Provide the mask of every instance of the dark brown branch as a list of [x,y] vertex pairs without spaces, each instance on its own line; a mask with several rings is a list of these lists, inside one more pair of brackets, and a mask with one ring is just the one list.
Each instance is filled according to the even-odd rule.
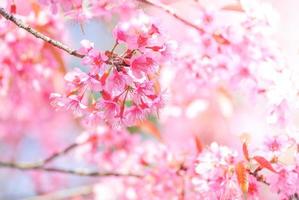
[[36,30],[32,28],[27,24],[21,20],[16,18],[15,16],[9,13],[3,8],[0,7],[0,15],[1,15],[8,20],[14,23],[14,24],[30,33],[34,36],[56,47],[66,52],[71,55],[75,56],[76,57],[82,58],[85,56],[80,54],[76,51],[77,50],[72,49],[66,45],[45,35]]
[[[0,7],[0,15],[1,15],[8,20],[12,22],[17,26],[25,30],[30,33],[37,38],[38,38],[62,50],[68,53],[69,54],[79,58],[83,58],[85,55],[80,54],[75,50],[60,42],[49,37],[34,29],[24,22],[22,20],[18,19],[13,15],[9,13],[3,8]],[[122,60],[120,61],[112,59],[110,59],[106,61],[106,64],[113,65],[129,66]],[[110,52],[112,54],[118,43],[116,43],[113,48]]]
[[[71,48],[59,41],[53,39],[30,27],[30,26],[21,20],[16,18],[16,17],[8,12],[3,8],[0,7],[0,15],[1,15],[8,20],[12,22],[17,26],[25,30],[34,36],[58,48],[66,52],[71,55],[75,56],[76,57],[83,58],[85,55],[80,54],[75,50]],[[173,9],[166,6],[162,4],[156,3],[149,0],[138,0],[138,1],[152,6],[162,10],[167,13],[169,14],[184,24],[197,30],[198,31],[203,33],[204,31],[203,29],[187,20],[181,17],[174,12]],[[125,63],[121,63],[122,65],[126,65]],[[114,64],[112,63],[106,63],[109,64]]]
[[[19,19],[18,19],[13,15],[9,13],[3,8],[0,7],[0,15],[1,15],[8,20],[14,23],[14,24],[30,33],[34,36],[64,51],[71,55],[75,56],[76,57],[82,58],[86,55],[79,54],[76,50],[72,49],[66,45],[45,35],[36,30],[32,28],[27,24]],[[113,65],[129,66],[123,60],[119,61],[111,59],[110,59],[106,61],[106,64]],[[116,48],[117,43],[116,43],[111,52],[112,53],[113,53],[115,46]]]

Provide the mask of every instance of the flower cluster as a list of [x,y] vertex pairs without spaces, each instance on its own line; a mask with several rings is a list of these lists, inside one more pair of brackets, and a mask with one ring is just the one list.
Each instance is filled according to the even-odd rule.
[[241,194],[239,186],[238,188],[237,180],[232,171],[234,165],[236,161],[236,152],[231,151],[228,147],[222,147],[215,143],[212,143],[210,147],[200,154],[198,158],[198,163],[196,166],[195,170],[198,175],[194,177],[192,181],[195,187],[195,189],[199,194],[202,199],[218,199],[221,197],[225,199],[241,199]]
[[[282,125],[292,121],[287,118],[292,103],[297,105],[298,93],[297,75],[285,63],[281,52],[271,37],[272,17],[251,0],[241,0],[235,5],[215,10],[206,9],[197,1],[155,0],[32,0],[22,8],[18,0],[7,0],[2,6],[0,13],[4,18],[0,18],[0,50],[6,49],[0,55],[0,104],[5,106],[0,107],[0,146],[19,149],[23,157],[23,143],[40,143],[41,149],[52,150],[69,139],[69,132],[66,128],[84,128],[83,134],[77,136],[75,130],[71,133],[77,140],[61,151],[55,152],[44,160],[34,163],[5,162],[0,159],[0,167],[9,167],[24,170],[38,170],[34,175],[37,194],[46,192],[49,185],[60,188],[60,175],[100,176],[100,180],[87,188],[96,200],[117,199],[171,199],[175,200],[196,199],[253,200],[266,199],[299,200],[299,144],[297,139],[286,134],[272,135],[258,146],[259,139],[263,138],[261,129],[277,131],[273,126],[260,127],[251,122],[253,117],[242,117],[248,98],[250,106],[260,101],[269,107],[259,109],[259,116],[270,116],[268,121]],[[117,21],[112,33],[116,43],[110,50],[100,51],[90,40],[82,40],[80,49],[76,51],[61,41],[63,30],[60,15],[55,13],[61,13],[81,23],[88,19],[112,19]],[[73,68],[67,72],[60,50],[81,59],[82,66]],[[58,167],[63,163],[55,159],[73,153],[79,164],[84,164],[88,170],[76,169],[77,165]],[[242,126],[241,121],[257,129],[254,137],[242,131],[252,132]],[[67,112],[54,112],[53,106],[58,110],[69,111],[82,120],[69,120]],[[43,185],[44,171],[58,173],[52,178],[45,179]],[[149,16],[159,13],[161,17],[169,15],[158,22]],[[233,136],[240,133],[245,141],[242,145]],[[161,119],[157,121],[156,115],[165,104]],[[191,7],[188,16],[182,16],[185,11],[190,3]],[[172,8],[185,4],[177,14]],[[170,94],[170,101],[165,101],[165,90]],[[150,5],[146,15],[141,9]],[[289,126],[285,133],[293,132],[294,128]],[[20,155],[3,155],[3,160],[11,156],[16,157]],[[249,138],[254,138],[256,144],[249,143]],[[237,91],[247,94],[241,97]]]
[[[271,28],[265,20],[258,18],[255,13],[249,13],[249,11],[244,13],[233,13],[235,17],[232,23],[228,24],[220,23],[225,17],[232,21],[231,16],[223,11],[220,15],[218,10],[212,10],[201,9],[198,24],[202,31],[197,30],[190,33],[191,36],[179,43],[179,47],[174,59],[175,59],[176,66],[170,65],[165,68],[165,77],[172,73],[172,80],[164,87],[170,87],[172,92],[172,99],[174,104],[180,106],[192,101],[199,99],[205,99],[219,87],[226,88],[230,91],[238,90],[247,95],[248,99],[254,102],[258,97],[262,96],[267,98],[270,123],[277,124],[286,124],[286,113],[289,103],[286,99],[295,98],[297,91],[292,85],[289,69],[283,61],[282,53],[271,37]],[[286,90],[288,87],[293,89]]]
[[[103,171],[111,171],[111,170],[122,173],[132,173],[140,176],[140,178],[132,177],[124,177],[117,180],[114,178],[106,178],[105,184],[100,183],[95,187],[95,193],[99,199],[108,198],[133,199],[145,199],[149,197],[161,199],[170,199],[181,195],[185,184],[183,178],[186,172],[182,165],[182,161],[168,150],[164,144],[142,138],[140,135],[130,135],[127,131],[119,130],[113,130],[107,126],[99,126],[96,131],[91,132],[87,132],[78,138],[78,141],[90,141],[85,144],[80,146],[77,150],[77,155],[81,159],[91,155],[91,161],[99,166],[98,168]],[[106,183],[110,181],[118,185],[118,192],[105,195],[104,188],[109,191],[109,184]]]
[[117,0],[90,0],[86,1],[80,0],[40,0],[41,5],[50,6],[52,11],[55,15],[58,11],[63,11],[64,14],[70,18],[75,20],[81,23],[89,19],[94,18],[102,18],[107,19],[111,18],[114,13],[122,18],[126,18],[133,13],[136,6],[135,1]]
[[[85,118],[88,123],[96,124],[101,121],[104,121],[111,125],[118,125],[120,124],[131,125],[140,120],[150,113],[157,113],[163,104],[163,97],[157,83],[156,76],[162,63],[169,55],[170,45],[164,42],[158,29],[145,14],[139,13],[137,17],[130,21],[120,23],[114,30],[114,35],[116,40],[116,44],[111,51],[100,52],[94,48],[94,45],[88,41],[82,41],[82,48],[78,51],[86,56],[83,59],[83,64],[89,67],[88,72],[83,72],[78,68],[66,74],[65,79],[68,85],[65,95],[56,94],[52,94],[52,101],[55,106],[72,110],[76,114]],[[117,46],[123,46],[125,49],[122,54],[115,53]]]
[[265,146],[249,152],[246,142],[243,145],[243,153],[244,159],[237,158],[237,153],[232,151],[228,148],[219,146],[215,143],[198,156],[198,163],[195,170],[198,175],[192,179],[195,189],[203,199],[217,199],[221,197],[227,199],[243,199],[245,195],[249,199],[261,199],[265,194],[260,193],[262,185],[269,186],[273,192],[279,196],[279,199],[291,199],[297,197],[299,192],[298,183],[299,179],[298,172],[298,152],[297,147],[298,143],[292,138],[285,135],[279,135],[265,141]]
[[[0,139],[8,143],[12,142],[13,144],[21,139],[24,135],[28,134],[26,130],[31,130],[29,134],[35,134],[39,137],[44,136],[39,132],[49,132],[49,135],[55,135],[53,127],[59,127],[58,122],[67,119],[59,113],[55,112],[54,113],[49,101],[50,93],[58,89],[57,83],[63,79],[63,74],[65,70],[63,59],[59,52],[56,48],[33,37],[24,30],[20,29],[13,24],[8,22],[1,18],[0,21],[0,49],[3,50],[0,56],[0,104],[2,105],[0,109]],[[35,28],[44,32],[47,32],[49,36],[57,37],[62,39],[63,34],[58,35],[57,32],[62,32],[61,19],[57,16],[53,16],[49,13],[36,10],[36,13],[32,12],[27,16],[21,18]],[[50,139],[47,144],[46,140],[40,140],[44,142],[44,146],[49,148]],[[47,127],[50,125],[52,128]]]
[[[298,174],[298,153],[297,147],[298,143],[292,138],[285,135],[279,135],[265,140],[264,145],[258,148],[253,149],[249,149],[245,142],[242,147],[243,155],[238,155],[238,151],[228,147],[219,145],[215,142],[193,154],[183,155],[179,155],[172,151],[164,144],[145,139],[137,135],[132,136],[126,131],[114,130],[106,126],[99,126],[97,130],[93,132],[83,134],[78,140],[90,141],[79,147],[76,154],[82,159],[89,155],[92,155],[92,162],[98,164],[99,169],[103,171],[113,170],[122,173],[133,173],[140,176],[139,178],[133,177],[124,177],[120,179],[110,178],[105,178],[105,183],[110,182],[117,184],[119,189],[117,193],[107,195],[111,198],[132,199],[142,199],[149,197],[156,199],[188,198],[193,199],[230,199],[241,200],[245,198],[251,200],[266,199],[270,196],[275,196],[282,200],[289,199],[298,196],[299,189],[298,184],[299,179]],[[109,191],[111,186],[108,184],[99,183],[95,188],[95,192],[97,199],[102,199],[101,195],[104,189]],[[266,186],[274,193],[272,194],[263,191]]]

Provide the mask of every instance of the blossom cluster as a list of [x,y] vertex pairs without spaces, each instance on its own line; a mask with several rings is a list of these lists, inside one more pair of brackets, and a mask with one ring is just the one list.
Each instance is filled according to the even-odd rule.
[[[93,155],[90,161],[97,164],[100,170],[105,171],[113,170],[122,173],[133,173],[141,177],[105,178],[105,184],[99,182],[95,187],[95,191],[96,199],[112,198],[131,199],[177,199],[183,198],[184,199],[230,199],[241,200],[245,198],[253,200],[264,199],[271,197],[286,200],[298,197],[299,190],[298,185],[299,178],[298,173],[298,142],[294,139],[284,134],[266,138],[263,144],[257,148],[251,148],[251,143],[244,143],[241,150],[233,149],[229,147],[220,145],[215,142],[206,147],[198,148],[198,151],[192,154],[180,155],[170,150],[166,145],[162,143],[144,139],[138,135],[131,136],[127,131],[113,130],[106,126],[99,126],[97,130],[92,132],[87,132],[80,136],[79,140],[89,141],[76,150],[79,158],[83,158],[89,155]],[[104,188],[109,192],[109,182],[118,185],[118,192],[105,195]],[[263,190],[268,187],[268,192]]]
[[192,182],[203,199],[216,199],[225,197],[225,199],[242,199],[246,197],[249,199],[261,199],[265,194],[261,191],[262,185],[270,187],[270,190],[279,196],[279,199],[290,199],[298,197],[299,190],[298,185],[299,178],[298,173],[298,142],[286,135],[279,135],[265,140],[264,145],[255,150],[249,151],[246,143],[243,144],[243,159],[237,158],[237,152],[235,152],[226,147],[219,146],[215,143],[211,144],[210,148],[199,155],[195,171],[198,175],[193,178]]
[[[208,10],[194,0],[196,20],[190,22],[167,7],[173,1],[131,0],[49,0],[29,1],[29,13],[21,16],[19,0],[7,0],[8,12],[32,26],[37,31],[56,39],[42,41],[33,37],[34,30],[29,28],[22,30],[0,18],[0,49],[5,49],[0,56],[0,104],[5,106],[0,107],[0,139],[4,141],[25,141],[26,132],[38,133],[38,142],[50,150],[56,145],[65,142],[59,138],[68,136],[65,126],[72,125],[70,121],[63,121],[50,104],[58,110],[70,111],[83,120],[76,124],[85,131],[77,137],[77,141],[61,152],[56,152],[40,165],[28,165],[0,162],[0,167],[11,166],[20,169],[40,170],[34,175],[38,192],[42,191],[42,184],[38,184],[43,170],[83,176],[102,176],[93,188],[94,198],[98,200],[115,199],[172,199],[176,200],[195,199],[212,200],[216,199],[235,200],[243,200],[273,199],[288,200],[299,199],[299,144],[297,139],[285,134],[277,135],[268,138],[258,147],[246,140],[242,145],[235,141],[229,141],[235,130],[230,126],[228,116],[237,115],[232,105],[234,101],[243,101],[230,94],[236,91],[247,94],[243,97],[250,100],[250,107],[261,95],[268,106],[271,123],[286,125],[289,104],[298,98],[298,87],[293,85],[296,81],[290,68],[286,66],[281,52],[271,36],[272,22],[256,7],[251,7],[248,0],[243,0],[233,8],[229,6],[218,10]],[[55,14],[60,12],[80,23],[93,18],[117,19],[117,23],[112,32],[115,42],[111,50],[99,51],[93,42],[86,40],[81,41],[81,48],[74,53],[71,48],[55,40],[63,40],[60,15]],[[92,165],[97,171],[93,173],[83,170],[55,168],[55,159],[70,152],[72,149],[76,158],[87,166]],[[52,46],[53,40],[56,46],[72,55],[82,59],[82,66],[74,68],[67,72],[60,51]],[[170,19],[156,21],[150,16],[155,14],[156,9],[162,9],[171,19],[181,23],[175,31]],[[141,2],[152,7],[146,15],[136,2]],[[225,18],[230,9],[237,10],[233,16],[234,20]],[[156,117],[163,106],[164,108],[159,123]],[[165,101],[165,92],[170,93],[170,101]],[[59,85],[64,74],[64,84],[63,90]],[[59,135],[51,133],[56,130],[66,133]],[[239,127],[237,122],[232,126]],[[253,138],[262,137],[257,134]],[[172,42],[168,37],[177,41]]]
[[94,18],[100,18],[109,19],[116,14],[122,18],[126,18],[131,15],[136,7],[135,1],[117,0],[90,0],[86,1],[80,0],[40,0],[41,5],[49,6],[54,14],[59,12],[57,11],[62,11],[66,16],[81,23],[85,22],[87,20]]
[[[53,127],[60,127],[59,122],[66,120],[66,116],[62,116],[61,113],[54,112],[49,99],[51,93],[59,89],[58,83],[62,81],[65,70],[63,57],[58,50],[54,47],[41,41],[30,35],[24,30],[20,29],[13,24],[8,22],[4,18],[0,18],[0,48],[2,52],[0,56],[0,104],[2,105],[0,109],[0,134],[1,142],[13,143],[16,147],[18,143],[31,129],[29,133],[38,137],[44,137],[40,130],[43,129],[43,133],[47,132],[54,136],[55,134]],[[57,34],[62,28],[61,18],[52,15],[48,12],[42,12],[36,9],[36,12],[31,12],[26,16],[20,17],[34,28],[47,33],[51,37],[63,38],[63,34]],[[50,141],[42,140],[46,148],[50,147]],[[53,128],[48,129],[49,125]]]
[[[173,104],[180,106],[198,99],[207,99],[215,89],[222,88],[227,88],[228,91],[240,91],[244,94],[253,102],[259,97],[266,97],[268,103],[267,107],[269,114],[269,123],[285,125],[287,121],[286,114],[289,104],[288,98],[294,97],[298,90],[293,87],[290,91],[285,88],[295,84],[291,81],[290,70],[284,62],[282,52],[272,38],[272,27],[266,19],[260,17],[256,13],[249,11],[242,13],[233,13],[233,23],[229,24],[219,23],[225,17],[232,21],[230,13],[219,14],[219,10],[213,10],[201,9],[199,13],[198,26],[201,31],[196,30],[191,32],[188,37],[184,37],[183,41],[178,43],[179,47],[174,58],[176,65],[172,65],[166,66],[164,70],[167,77],[171,74],[172,80],[164,87],[171,88]],[[282,84],[285,90],[282,91]]]
[[[104,180],[105,184],[99,183],[94,187],[95,199],[115,198],[126,199],[171,199],[180,196],[183,191],[184,183],[181,173],[185,173],[185,169],[182,168],[182,160],[167,149],[167,147],[162,143],[142,138],[140,135],[132,135],[128,132],[123,130],[114,130],[107,126],[99,126],[96,131],[86,132],[77,139],[79,140],[89,141],[77,149],[76,154],[78,158],[86,158],[88,155],[90,161],[97,164],[101,171],[115,171],[121,173],[126,173],[138,175],[139,177],[107,178]],[[119,187],[115,193],[109,193],[110,189],[110,182]]]
[[[161,64],[168,58],[171,45],[164,42],[159,30],[157,26],[143,13],[139,12],[137,16],[130,21],[122,22],[114,29],[114,35],[116,40],[116,44],[111,51],[100,52],[94,48],[94,44],[85,40],[81,41],[82,47],[78,52],[84,55],[83,64],[89,67],[88,72],[84,72],[78,68],[66,74],[65,79],[68,85],[65,95],[56,94],[52,94],[52,102],[58,108],[62,107],[73,111],[79,116],[84,116],[88,124],[96,124],[103,121],[111,125],[118,125],[123,124],[127,125],[132,125],[137,121],[139,121],[149,114],[153,113],[157,113],[163,104],[163,96],[156,82],[156,77]],[[123,50],[121,54],[116,53],[117,46],[122,46]]]

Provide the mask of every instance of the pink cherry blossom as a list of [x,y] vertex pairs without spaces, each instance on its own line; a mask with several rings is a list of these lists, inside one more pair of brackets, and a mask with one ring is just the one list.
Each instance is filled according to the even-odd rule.
[[[0,170],[7,168],[0,176],[1,190],[0,198],[27,198],[27,193],[42,198],[91,199],[101,200],[114,199],[131,200],[135,199],[158,200],[162,199],[181,200],[197,199],[210,200],[253,200],[270,199],[289,200],[299,199],[298,112],[298,71],[296,67],[297,59],[289,60],[290,52],[285,51],[284,42],[289,39],[275,36],[275,13],[271,8],[252,0],[244,0],[230,4],[218,1],[146,0],[30,0],[25,4],[18,0],[0,1],[0,105],[0,145],[2,152],[0,160]],[[74,46],[81,44],[81,48],[75,49],[68,42],[69,26],[93,27],[99,24],[91,22],[100,21],[102,30],[114,38],[110,48],[103,50],[102,34],[88,30],[89,34],[79,33],[87,39],[71,41]],[[89,41],[90,31],[98,37],[99,41]],[[285,19],[281,30],[288,31]],[[296,33],[295,23],[292,19],[292,32]],[[19,195],[19,188],[27,192]],[[69,62],[68,58],[78,60]],[[26,184],[23,189],[23,177]]]
[[[84,117],[90,114],[98,116],[102,116],[104,121],[109,124],[120,124],[133,125],[137,121],[143,120],[150,113],[158,111],[162,104],[161,92],[156,89],[154,84],[159,67],[164,62],[155,56],[161,57],[166,56],[160,50],[164,45],[159,38],[160,33],[158,28],[150,22],[150,18],[139,11],[138,16],[147,23],[144,25],[142,20],[136,24],[134,17],[131,21],[121,22],[118,27],[126,27],[129,31],[126,32],[128,39],[123,39],[122,35],[117,34],[116,37],[117,42],[114,48],[118,46],[120,41],[127,44],[127,48],[121,56],[111,51],[99,52],[94,49],[94,44],[86,40],[81,41],[83,47],[78,51],[85,55],[83,59],[83,64],[91,67],[88,73],[83,72],[76,67],[73,72],[66,74],[65,78],[69,87],[64,99],[66,101],[72,97],[71,101],[62,103],[68,108],[75,111]],[[148,45],[156,44],[156,48],[147,48]],[[151,41],[145,43],[140,41],[141,36],[145,40]],[[92,99],[92,102],[88,104],[88,99]],[[96,92],[99,98],[95,98]],[[104,113],[98,115],[95,112]],[[132,104],[131,108],[128,104]]]

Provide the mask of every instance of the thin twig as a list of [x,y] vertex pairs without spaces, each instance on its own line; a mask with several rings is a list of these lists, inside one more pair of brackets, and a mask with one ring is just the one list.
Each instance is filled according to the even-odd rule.
[[258,171],[253,171],[255,172],[249,172],[249,174],[255,177],[257,181],[262,183],[268,186],[271,184],[269,183],[265,180],[263,176],[258,174]]
[[125,174],[113,172],[105,172],[91,171],[83,170],[75,169],[77,170],[71,169],[65,169],[53,167],[38,166],[27,164],[18,163],[12,162],[6,162],[0,161],[0,167],[4,167],[7,168],[20,170],[25,171],[35,170],[36,171],[53,172],[57,173],[73,175],[80,176],[99,177],[108,176],[125,177],[123,176],[141,177],[141,175],[133,174],[127,173],[129,174]]
[[[19,27],[25,30],[37,38],[38,38],[62,50],[73,56],[80,58],[82,58],[87,55],[84,55],[79,53],[75,50],[69,47],[61,42],[51,38],[34,29],[24,22],[22,20],[18,19],[13,15],[9,13],[3,8],[0,7],[0,15],[1,15],[8,20],[12,22]],[[104,62],[109,65],[115,65],[130,66],[122,60],[114,62],[116,61],[110,59]],[[113,53],[113,52],[116,47],[118,43],[116,43],[111,52]]]
[[42,165],[44,165],[52,161],[61,156],[66,154],[80,145],[81,144],[74,142],[76,143],[73,143],[71,144],[61,151],[59,151],[55,153],[54,153],[50,156],[44,160],[42,161]]
[[[82,143],[78,143],[76,142],[71,144],[62,150],[57,152],[55,152],[51,155],[43,160],[35,162],[24,162],[20,163],[8,162],[0,161],[0,167],[12,168],[22,170],[32,170],[34,169],[48,171],[55,171],[55,169],[51,168],[46,168],[45,166],[49,163],[62,156],[66,154],[80,145]],[[57,170],[60,171],[62,170]]]
[[[57,152],[55,152],[51,155],[43,160],[35,162],[28,162],[20,163],[6,162],[0,161],[0,167],[7,167],[11,166],[13,168],[29,169],[33,169],[40,168],[51,162],[60,157],[66,154],[80,145],[81,144],[76,142],[71,144],[62,150]],[[14,166],[16,167],[13,167]]]
[[187,20],[183,18],[177,14],[175,13],[173,9],[160,3],[149,1],[151,0],[137,0],[140,2],[144,3],[162,10],[172,16],[179,21],[188,26],[191,27],[196,30],[202,33],[206,32],[203,29]]
[[66,52],[71,55],[75,56],[76,57],[82,58],[85,56],[83,55],[78,53],[76,50],[72,49],[66,45],[45,35],[36,30],[32,28],[27,24],[21,20],[16,18],[15,16],[9,13],[3,8],[0,7],[0,15],[1,15],[8,20],[14,23],[14,24],[30,33],[34,36],[56,47]]
[[54,153],[45,159],[41,161],[29,163],[23,162],[25,163],[17,162],[8,162],[0,161],[0,167],[7,168],[15,169],[25,171],[33,170],[49,172],[54,172],[58,173],[74,175],[79,176],[88,176],[92,177],[107,176],[131,176],[140,177],[140,175],[132,174],[123,174],[112,172],[106,172],[90,171],[74,169],[65,169],[54,167],[47,167],[46,165],[56,159],[66,154],[80,145],[85,143],[73,143],[68,146],[64,149],[58,152]]
[[[0,15],[1,15],[8,20],[12,22],[19,27],[25,30],[34,36],[58,48],[66,52],[71,55],[75,56],[76,57],[82,58],[86,55],[83,55],[79,53],[75,50],[69,47],[61,42],[51,38],[32,28],[27,24],[21,20],[16,18],[16,17],[8,12],[3,8],[0,7]],[[169,14],[186,25],[193,28],[202,33],[204,32],[204,30],[198,26],[183,18],[176,14],[173,10],[173,9],[162,4],[156,3],[149,0],[138,0],[138,1],[152,6],[160,9]],[[125,65],[125,62],[121,64]],[[106,64],[110,64],[112,63],[108,63]]]

